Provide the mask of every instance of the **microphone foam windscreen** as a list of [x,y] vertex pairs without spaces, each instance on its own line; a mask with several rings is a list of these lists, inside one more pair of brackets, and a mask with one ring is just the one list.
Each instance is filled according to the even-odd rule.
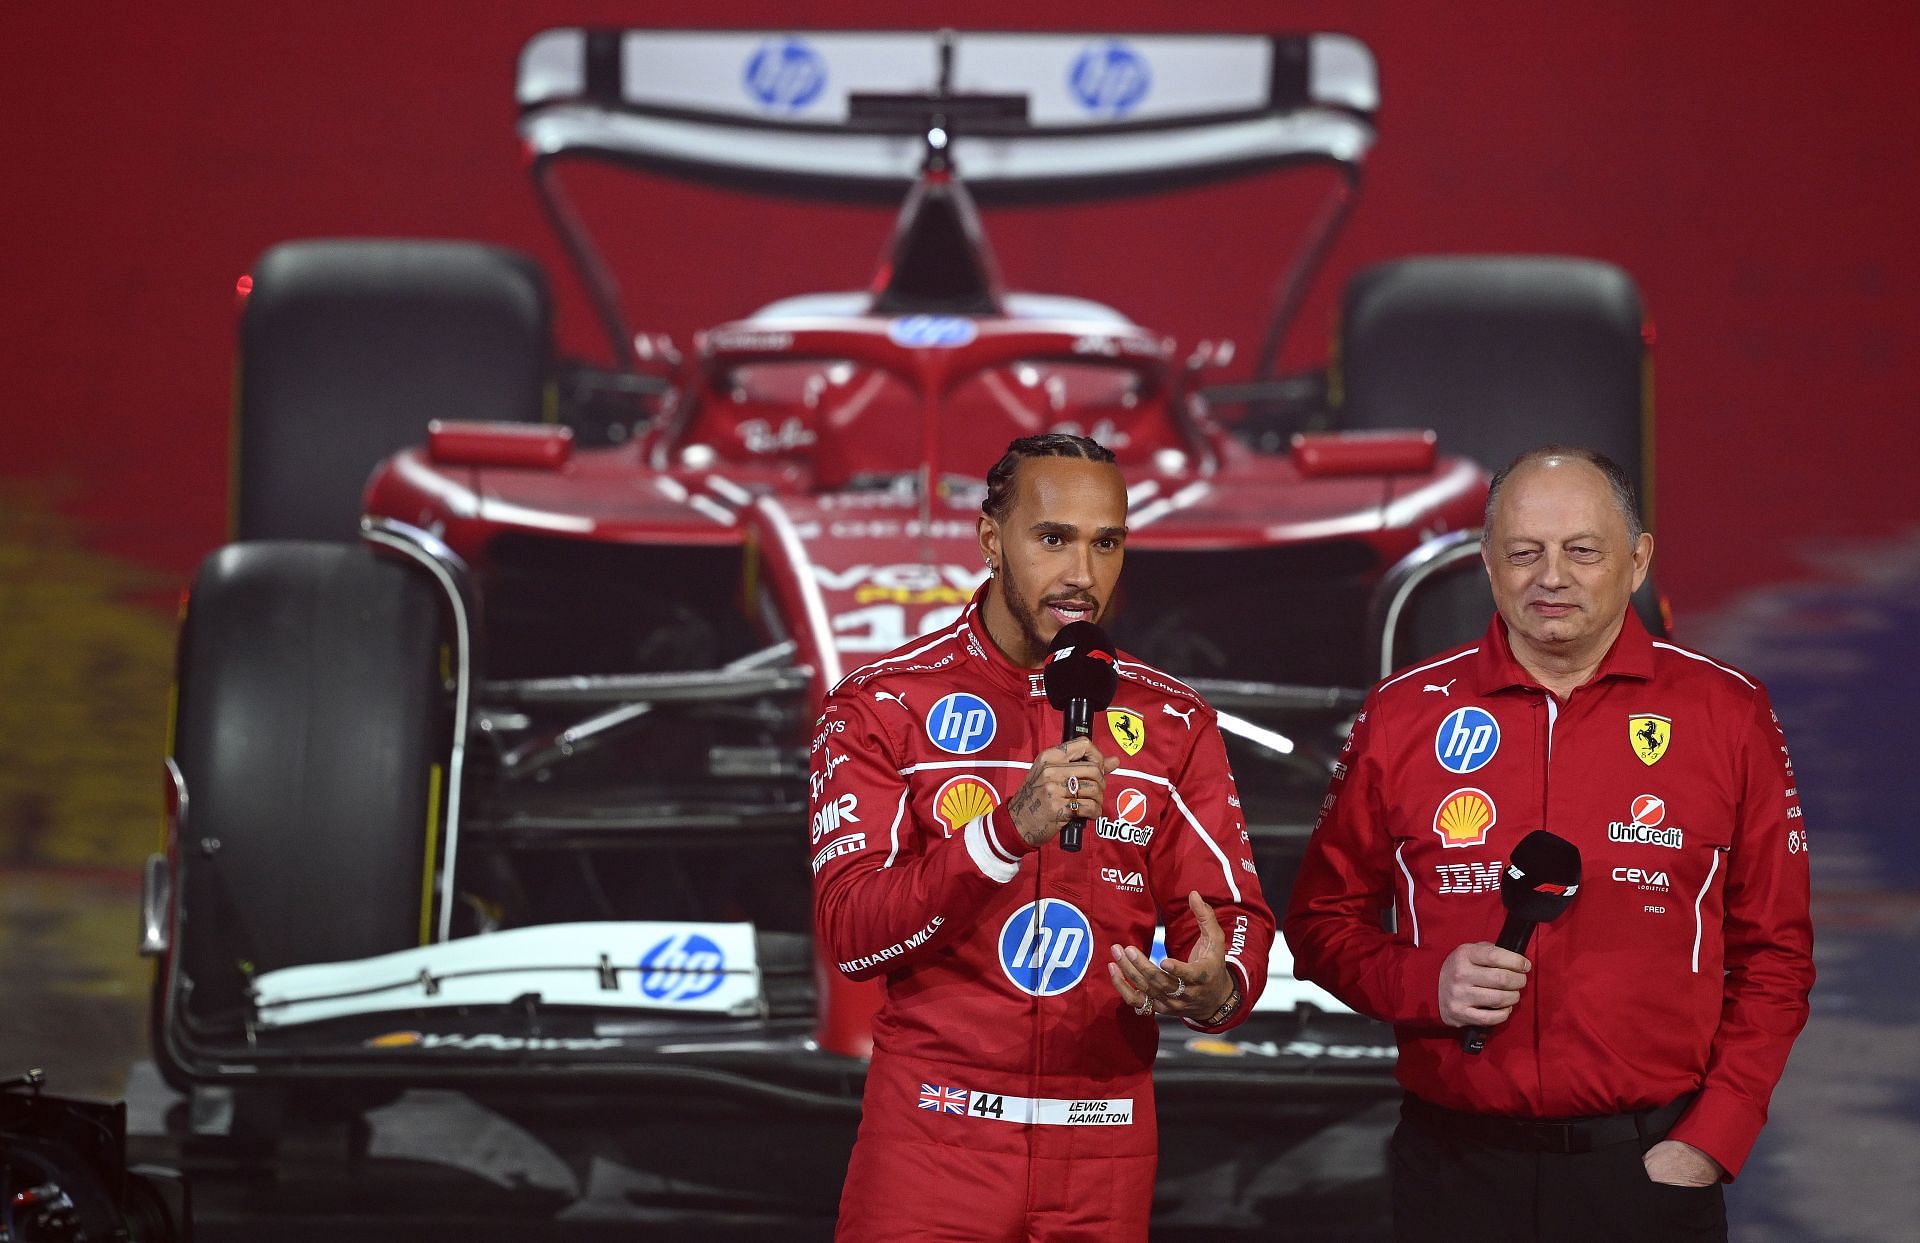
[[1112,702],[1117,685],[1114,647],[1104,631],[1092,622],[1076,621],[1062,627],[1053,640],[1043,667],[1043,678],[1049,704],[1063,712],[1074,698],[1087,700],[1092,711],[1102,711]]
[[1577,845],[1543,828],[1531,832],[1516,846],[1501,879],[1502,898],[1507,909],[1524,918],[1539,922],[1549,922],[1563,912],[1573,899],[1581,879],[1581,860]]

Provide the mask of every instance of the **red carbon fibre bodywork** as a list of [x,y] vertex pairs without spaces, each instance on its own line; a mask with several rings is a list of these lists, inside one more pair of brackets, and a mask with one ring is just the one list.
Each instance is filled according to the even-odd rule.
[[[1185,552],[1363,540],[1386,567],[1435,535],[1476,525],[1487,478],[1471,461],[1433,454],[1429,440],[1414,437],[1412,454],[1361,443],[1343,460],[1338,444],[1322,444],[1303,470],[1293,457],[1257,453],[1211,424],[1199,400],[1179,398],[1166,343],[1139,331],[978,320],[974,339],[960,349],[912,348],[889,339],[889,321],[863,316],[839,322],[742,321],[707,334],[683,384],[681,403],[663,426],[623,446],[577,450],[558,464],[524,468],[436,465],[420,450],[405,451],[375,473],[367,492],[367,511],[434,531],[484,577],[490,544],[506,531],[610,543],[742,547],[742,591],[756,585],[813,672],[808,697],[816,704],[843,674],[911,638],[949,623],[983,578],[978,550],[979,479],[1010,438],[1064,425],[1092,430],[1098,419],[1050,418],[983,389],[996,378],[1004,394],[1094,390],[1110,397],[1113,371],[1146,396],[1103,416],[1130,491],[1129,549]],[[879,987],[821,968],[817,1038],[824,1049],[865,1055]],[[850,486],[874,478],[904,480],[909,487]],[[765,427],[793,429],[756,442]]]

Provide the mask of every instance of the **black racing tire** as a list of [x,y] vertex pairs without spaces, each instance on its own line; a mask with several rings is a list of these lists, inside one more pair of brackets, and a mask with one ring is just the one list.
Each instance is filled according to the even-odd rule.
[[187,794],[175,882],[178,907],[170,1009],[162,996],[154,1008],[156,1061],[170,1081],[188,1077],[167,1053],[170,1035],[230,1040],[243,1013],[248,974],[306,963],[351,960],[420,945],[427,914],[427,870],[453,733],[442,670],[442,612],[431,581],[407,564],[383,559],[361,545],[255,542],[227,546],[203,562],[189,598],[180,644],[174,749]]
[[290,242],[271,248],[256,263],[240,323],[236,393],[234,527],[236,540],[352,540],[356,533],[365,482],[378,463],[403,447],[423,442],[430,419],[536,421],[542,416],[550,367],[550,308],[546,279],[536,262],[519,252],[465,242],[355,239]]
[[156,962],[149,988],[147,1021],[151,1059],[163,1082],[174,1091],[184,1094],[191,1092],[194,1080],[190,1072],[173,1056],[167,1028],[168,970],[166,962]]
[[1332,402],[1337,426],[1354,429],[1427,428],[1436,431],[1440,451],[1472,458],[1491,474],[1524,450],[1552,441],[1596,447],[1624,467],[1645,499],[1650,410],[1641,300],[1632,279],[1618,267],[1597,261],[1564,257],[1430,256],[1379,264],[1357,273],[1344,293]]
[[[1355,274],[1344,292],[1330,400],[1336,427],[1353,430],[1432,429],[1441,452],[1471,458],[1491,475],[1527,449],[1553,442],[1595,448],[1619,464],[1634,483],[1643,515],[1652,526],[1652,405],[1642,303],[1632,277],[1612,264],[1580,258],[1523,256],[1425,256],[1375,265]],[[1492,613],[1491,594],[1476,564],[1430,579],[1412,605],[1394,655],[1414,659],[1478,636]],[[1651,632],[1666,633],[1651,575],[1634,598],[1634,607]]]
[[[1491,589],[1478,552],[1478,540],[1466,532],[1450,540],[1435,540],[1426,549],[1447,548],[1447,555],[1437,558],[1410,582],[1391,621],[1395,632],[1390,661],[1372,672],[1381,677],[1468,640],[1485,630],[1495,610]],[[1378,624],[1387,625],[1388,618],[1377,618]]]

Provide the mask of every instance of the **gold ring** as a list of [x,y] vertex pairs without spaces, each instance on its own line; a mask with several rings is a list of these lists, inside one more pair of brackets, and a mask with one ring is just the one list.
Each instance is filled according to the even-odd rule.
[[1079,813],[1079,804],[1077,800],[1070,800],[1067,805],[1067,809],[1070,816],[1077,817]]

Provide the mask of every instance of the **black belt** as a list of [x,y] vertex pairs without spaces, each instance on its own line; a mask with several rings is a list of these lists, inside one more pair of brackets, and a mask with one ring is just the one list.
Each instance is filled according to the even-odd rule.
[[1454,1111],[1440,1107],[1408,1093],[1403,1099],[1403,1116],[1436,1131],[1502,1149],[1567,1154],[1584,1153],[1633,1141],[1656,1141],[1664,1137],[1692,1102],[1696,1094],[1690,1092],[1664,1106],[1619,1115],[1558,1120],[1538,1120]]

